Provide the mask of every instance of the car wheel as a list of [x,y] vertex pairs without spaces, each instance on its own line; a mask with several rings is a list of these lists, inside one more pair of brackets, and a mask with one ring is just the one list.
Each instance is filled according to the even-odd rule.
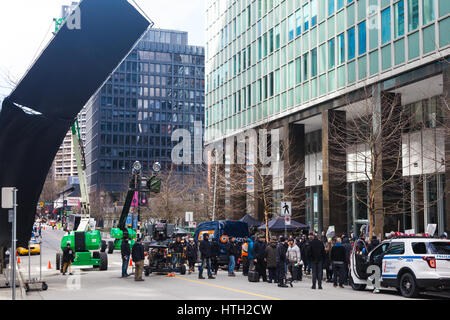
[[100,270],[103,271],[108,269],[108,257],[106,253],[104,252],[100,252]]
[[361,291],[365,290],[366,286],[366,284],[358,284],[354,283],[354,282],[351,276],[349,278],[350,284],[353,290],[360,291]]
[[400,287],[399,285],[400,292],[404,297],[411,298],[416,297],[419,293],[419,289],[416,283],[415,278],[411,273],[406,273],[401,276],[400,281]]
[[61,253],[57,252],[59,253],[56,253],[56,270],[60,270],[61,272],[62,268],[61,261],[62,261],[62,257]]
[[186,265],[182,264],[181,267],[180,273],[181,275],[185,275],[186,273]]
[[108,241],[108,254],[112,254],[114,250],[114,242],[112,241]]
[[[92,258],[95,259],[101,259],[100,254],[100,252],[96,251],[94,253],[93,251]],[[98,265],[93,265],[94,268],[99,268],[101,263],[101,260]]]
[[101,243],[101,247],[100,252],[105,252],[108,246],[107,245],[106,241],[104,240],[102,240]]

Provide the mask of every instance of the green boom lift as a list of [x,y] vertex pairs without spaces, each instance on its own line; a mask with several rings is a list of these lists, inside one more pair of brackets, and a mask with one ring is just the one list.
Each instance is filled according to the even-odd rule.
[[[101,234],[99,230],[92,229],[90,225],[90,209],[89,194],[87,190],[87,182],[85,172],[86,168],[84,152],[78,122],[77,120],[72,126],[72,138],[77,166],[78,175],[80,184],[81,200],[81,218],[77,230],[73,230],[64,235],[61,241],[61,247],[62,251],[66,246],[69,241],[71,248],[75,253],[75,258],[72,265],[79,266],[92,266],[101,270],[107,270],[108,266],[108,258],[106,253],[98,251],[101,247],[102,243]],[[56,268],[62,271],[62,252],[56,253]]]
[[[134,245],[137,236],[136,231],[132,228],[126,228],[126,221],[133,199],[135,192],[151,192],[158,193],[160,192],[161,180],[154,175],[149,178],[146,177],[141,174],[141,164],[137,160],[133,165],[132,176],[129,185],[125,201],[117,227],[111,229],[110,236],[116,240],[108,242],[108,253],[111,254],[115,250],[120,250],[123,237],[127,235],[130,241],[130,247]],[[157,174],[160,170],[160,165],[157,161],[153,166],[153,172]],[[103,243],[102,250],[105,250],[105,243]]]

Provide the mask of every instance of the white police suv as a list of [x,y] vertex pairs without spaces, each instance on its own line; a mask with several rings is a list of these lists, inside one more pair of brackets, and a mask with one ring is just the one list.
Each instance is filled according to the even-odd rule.
[[421,291],[436,290],[450,290],[450,241],[426,237],[410,236],[399,236],[384,241],[367,254],[367,248],[363,240],[357,240],[354,245],[350,261],[350,282],[354,290],[364,290],[368,284],[377,287],[395,287],[404,297],[416,297]]

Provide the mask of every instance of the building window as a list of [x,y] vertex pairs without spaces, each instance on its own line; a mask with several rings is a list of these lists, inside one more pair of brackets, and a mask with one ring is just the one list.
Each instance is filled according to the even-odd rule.
[[296,60],[296,84],[300,84],[301,82],[302,77],[301,76],[301,57],[298,57]]
[[332,15],[334,13],[335,7],[335,0],[328,0],[328,15]]
[[329,39],[328,46],[328,68],[330,69],[334,67],[335,65],[335,42],[334,38],[330,40]]
[[359,55],[365,54],[366,52],[366,21],[362,22],[358,25],[358,32],[359,48],[359,52],[358,50]]
[[395,22],[394,29],[395,27],[394,34],[395,38],[399,37],[404,35],[404,22],[405,24],[404,17],[404,0],[400,0],[400,1],[394,4],[394,24]]
[[307,4],[303,6],[303,10],[304,24],[304,31],[307,31],[309,28],[309,4]]
[[344,63],[345,61],[345,46],[344,33],[343,33],[337,36],[338,43],[338,65]]
[[278,26],[275,26],[275,50],[280,48],[280,25],[276,25]]
[[423,25],[425,25],[429,23],[435,19],[434,12],[434,0],[423,0]]
[[274,35],[273,28],[269,30],[269,40],[268,38],[269,44],[269,53],[272,53],[274,50]]
[[311,77],[315,77],[317,74],[317,48],[314,48],[311,52]]
[[418,28],[419,22],[419,0],[408,0],[408,32],[410,32]]
[[353,27],[350,29],[349,29],[347,33],[348,37],[348,59],[350,60],[354,58],[355,56],[355,28]]
[[290,62],[288,65],[288,89],[293,87],[294,85],[295,75],[294,66],[294,62]]
[[337,0],[337,10],[341,10],[339,9],[343,8],[344,4],[344,0]]
[[317,23],[317,0],[312,0],[311,3],[311,27],[314,27]]
[[301,33],[301,9],[298,9],[296,12],[295,17],[296,15],[296,36],[300,35]]
[[390,7],[389,7],[384,10],[381,13],[382,30],[381,32],[382,40],[382,44],[386,44],[385,43],[390,41],[391,39],[391,20]]
[[305,81],[308,80],[308,53],[305,53],[303,56],[303,78]]
[[288,39],[289,41],[293,39],[294,37],[294,22],[295,24],[294,18],[295,18],[293,14],[288,17]]
[[267,56],[268,52],[268,47],[267,34],[266,32],[263,36],[263,48],[264,52],[263,53],[265,58]]

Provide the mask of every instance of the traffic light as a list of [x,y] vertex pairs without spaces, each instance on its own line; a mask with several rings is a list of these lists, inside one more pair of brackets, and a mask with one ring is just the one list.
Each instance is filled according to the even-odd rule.
[[159,193],[160,192],[161,184],[161,179],[154,176],[147,181],[147,186],[150,191],[155,193]]
[[63,202],[63,206],[66,207],[67,207],[67,200],[64,200]]

